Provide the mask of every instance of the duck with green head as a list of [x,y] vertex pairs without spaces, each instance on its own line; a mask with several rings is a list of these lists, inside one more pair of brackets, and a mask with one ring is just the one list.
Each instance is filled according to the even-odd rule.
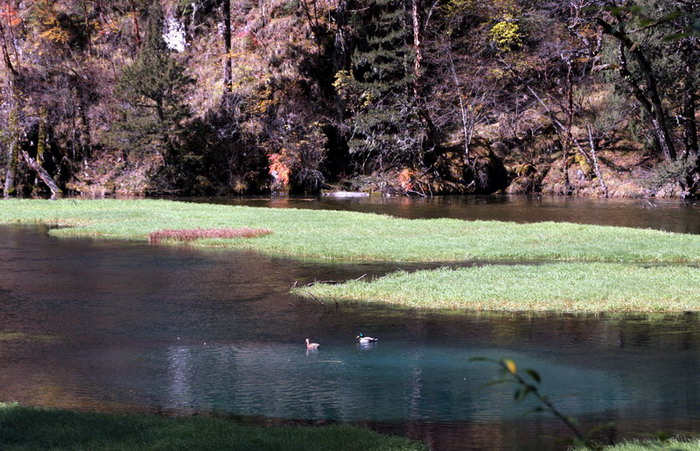
[[361,344],[366,344],[373,343],[378,341],[378,338],[372,338],[374,337],[365,336],[361,331],[356,338],[356,340]]

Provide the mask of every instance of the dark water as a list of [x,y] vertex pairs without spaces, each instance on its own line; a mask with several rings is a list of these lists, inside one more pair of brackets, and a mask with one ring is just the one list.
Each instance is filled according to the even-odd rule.
[[337,198],[326,196],[315,198],[298,198],[281,196],[272,198],[246,199],[189,199],[197,201],[282,208],[315,208],[369,212],[408,218],[436,218],[443,217],[468,220],[494,220],[520,222],[534,222],[553,221],[659,229],[679,233],[700,234],[700,201],[685,201],[665,199],[604,199],[543,196],[448,196],[431,198],[385,197],[357,198]]
[[[578,417],[585,428],[610,421],[615,425],[599,437],[607,441],[664,432],[700,432],[700,317],[692,315],[647,318],[643,316],[547,316],[426,313],[360,305],[326,305],[289,296],[288,289],[294,281],[338,280],[385,273],[399,268],[394,264],[346,264],[277,259],[246,252],[217,251],[102,240],[51,238],[44,227],[0,227],[0,400],[25,404],[118,411],[208,412],[259,417],[259,421],[351,422],[422,440],[436,449],[558,449],[569,433],[547,415],[527,415],[533,404],[514,404],[511,386],[482,387],[497,376],[495,366],[468,361],[471,356],[510,357],[522,367],[534,368],[543,376],[543,390],[565,414]],[[692,206],[636,208],[656,214],[655,227],[662,222],[692,232],[698,221],[683,222],[699,212]],[[497,208],[499,219],[531,220],[520,201]],[[389,211],[392,205],[324,200],[321,206]],[[613,217],[629,206],[603,204],[580,217]],[[352,339],[359,331],[380,337],[377,346],[359,349]],[[421,211],[453,212],[441,202],[416,204]],[[551,220],[555,209],[569,210],[555,202],[543,206],[543,218]],[[302,341],[307,337],[322,344],[318,352],[308,354]],[[486,213],[472,201],[458,204],[461,211]],[[286,206],[320,206],[309,201],[285,199]],[[397,211],[409,212],[402,201]]]

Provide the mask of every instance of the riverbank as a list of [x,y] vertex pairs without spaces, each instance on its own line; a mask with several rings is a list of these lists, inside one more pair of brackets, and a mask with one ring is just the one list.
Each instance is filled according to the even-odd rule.
[[2,201],[0,223],[39,223],[61,226],[49,232],[55,236],[76,236],[147,241],[150,233],[164,229],[253,228],[268,229],[273,233],[255,238],[211,239],[197,240],[188,245],[248,249],[275,255],[334,260],[416,262],[501,261],[554,261],[700,263],[700,236],[641,229],[548,222],[527,224],[493,221],[467,221],[451,219],[410,220],[373,214],[341,211],[262,208],[191,203],[157,200],[85,200],[67,199],[56,201],[11,199]]
[[557,264],[504,266],[496,265],[454,269],[448,268],[410,273],[398,272],[372,281],[354,280],[339,284],[318,284],[293,289],[295,294],[324,301],[376,302],[421,309],[489,311],[526,311],[586,313],[616,312],[629,313],[700,312],[700,269],[696,267],[678,266],[650,266],[602,263],[562,263]]
[[105,449],[167,449],[286,450],[327,450],[334,449],[357,450],[425,450],[425,445],[405,438],[383,435],[361,428],[337,425],[319,427],[303,426],[271,426],[267,427],[242,425],[225,419],[202,417],[164,417],[153,415],[91,413],[0,404],[0,448],[7,450],[32,449],[96,450]]

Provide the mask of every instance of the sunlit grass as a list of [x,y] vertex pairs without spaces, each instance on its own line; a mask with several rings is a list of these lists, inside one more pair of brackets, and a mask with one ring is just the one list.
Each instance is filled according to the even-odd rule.
[[159,449],[164,450],[322,450],[425,450],[425,445],[403,438],[381,435],[365,429],[347,426],[303,427],[293,426],[258,427],[238,424],[224,419],[201,417],[176,418],[151,415],[122,415],[99,413],[84,413],[62,410],[20,407],[15,404],[0,405],[0,448],[4,450],[52,449],[71,450]]
[[700,268],[676,265],[654,266],[608,263],[551,263],[542,265],[488,266],[456,269],[444,268],[411,273],[399,272],[371,281],[350,281],[340,284],[318,284],[308,287],[295,288],[294,292],[302,296],[314,296],[321,300],[379,302],[411,308],[446,309],[461,309],[485,311],[545,311],[593,313],[602,312],[646,312],[650,313],[700,311]]
[[530,224],[490,221],[467,221],[448,219],[410,220],[372,214],[337,211],[261,208],[177,202],[160,200],[82,200],[66,199],[57,201],[12,199],[0,201],[0,223],[43,223],[71,227],[52,230],[52,234],[58,236],[92,236],[147,241],[149,233],[164,229],[227,228],[264,228],[273,231],[270,235],[248,239],[215,239],[197,240],[195,245],[254,249],[270,254],[329,259],[403,261],[527,260],[650,262],[700,262],[700,236],[668,233],[660,231],[551,222]]
[[46,342],[55,340],[55,337],[48,335],[43,335],[29,334],[18,332],[12,332],[6,333],[0,332],[0,342],[19,341],[42,342]]
[[[603,447],[602,449],[606,451],[696,451],[700,450],[700,439],[678,440],[680,439],[672,439],[663,441],[655,440],[631,441],[610,446]],[[576,448],[576,451],[583,451],[589,448]]]

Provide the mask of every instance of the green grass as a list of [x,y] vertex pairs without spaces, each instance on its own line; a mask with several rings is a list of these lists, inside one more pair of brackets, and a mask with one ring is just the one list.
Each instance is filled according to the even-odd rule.
[[255,249],[269,254],[326,259],[443,262],[473,260],[532,260],[700,263],[700,236],[639,229],[559,223],[520,224],[494,221],[465,221],[450,219],[410,220],[372,214],[336,211],[261,208],[189,203],[158,200],[11,200],[0,200],[0,223],[43,223],[70,227],[50,231],[55,236],[90,236],[146,241],[150,232],[163,229],[238,227],[267,228],[273,231],[271,235],[249,239],[222,239],[198,240],[196,245]]
[[700,311],[700,268],[675,265],[655,266],[608,263],[551,263],[542,265],[488,266],[454,269],[446,268],[411,273],[399,272],[371,281],[351,281],[337,285],[321,284],[298,288],[293,291],[302,296],[314,296],[322,300],[381,302],[410,308],[459,309],[494,311],[546,311],[591,313],[604,312],[673,312]]
[[402,438],[383,435],[364,429],[338,425],[319,427],[287,426],[262,427],[243,425],[219,418],[195,417],[179,418],[150,415],[133,415],[94,413],[84,413],[62,410],[23,407],[15,405],[0,406],[0,448],[4,450],[129,450],[134,449],[169,450],[339,450],[425,450],[425,445]]
[[[632,441],[604,447],[603,450],[608,451],[696,451],[700,450],[700,439],[681,440],[677,439],[672,439],[664,441],[653,440],[637,441]],[[576,448],[577,451],[583,451],[587,448]]]

